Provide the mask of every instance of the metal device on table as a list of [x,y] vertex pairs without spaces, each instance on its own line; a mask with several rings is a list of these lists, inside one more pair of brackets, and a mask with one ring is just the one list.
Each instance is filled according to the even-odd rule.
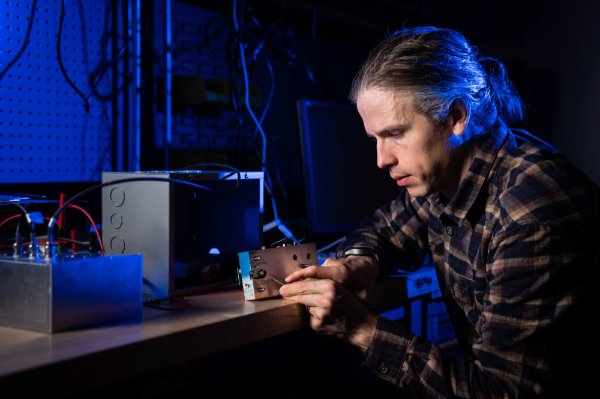
[[142,255],[103,256],[88,254],[62,254],[51,258],[41,257],[0,257],[0,324],[15,327],[50,333],[71,329],[127,319],[142,318],[142,288],[141,283]]
[[[32,200],[27,196],[12,196],[5,195],[1,201],[3,207],[20,208],[21,212],[4,220],[10,220],[16,217],[27,221],[27,227],[20,229],[20,222],[14,235],[12,249],[7,249],[0,252],[0,325],[51,333],[59,331],[134,318],[141,318],[142,312],[141,276],[142,272],[142,255],[103,256],[99,253],[83,252],[65,250],[59,254],[50,249],[54,244],[49,233],[46,243],[40,244],[35,233],[35,226],[44,223],[44,216],[39,212],[25,209],[24,205],[55,202],[48,200]],[[23,233],[28,233],[28,238],[22,238]]]
[[[104,172],[102,178],[103,183],[132,178],[149,177],[158,179],[154,181],[132,181],[105,186],[102,193],[102,211],[103,241],[107,254],[143,254],[143,295],[146,302],[188,295],[227,286],[239,286],[237,256],[238,252],[262,246],[263,172],[242,172],[238,173],[210,170],[173,171]],[[180,184],[170,183],[168,179],[190,182],[212,188],[208,191]]]
[[309,266],[318,264],[316,244],[312,243],[306,243],[298,245],[283,245],[278,247],[248,251],[239,253],[239,262],[244,294],[246,300],[252,300],[269,298],[279,296],[279,287],[285,283],[284,278],[295,271]]

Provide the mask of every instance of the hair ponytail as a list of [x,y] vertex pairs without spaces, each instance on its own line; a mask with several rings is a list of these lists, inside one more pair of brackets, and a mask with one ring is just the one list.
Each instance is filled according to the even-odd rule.
[[479,62],[487,77],[487,86],[490,98],[496,109],[497,114],[506,124],[511,125],[522,121],[524,116],[522,100],[517,92],[508,76],[506,69],[502,62],[494,58],[488,57],[480,57]]
[[361,91],[373,88],[378,88],[395,91],[407,91],[411,93],[415,107],[435,121],[442,122],[447,118],[452,102],[456,100],[462,101],[470,114],[469,130],[474,134],[484,133],[500,119],[510,125],[520,121],[523,117],[522,101],[509,79],[502,63],[492,58],[478,56],[476,48],[470,45],[462,34],[454,30],[428,26],[401,29],[390,35],[374,48],[354,79],[349,97],[355,104]]

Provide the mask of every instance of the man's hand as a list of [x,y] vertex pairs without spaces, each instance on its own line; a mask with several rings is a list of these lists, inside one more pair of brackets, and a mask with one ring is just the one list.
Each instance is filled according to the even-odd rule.
[[330,279],[345,286],[351,292],[364,301],[367,295],[367,290],[371,289],[375,284],[379,270],[378,265],[374,258],[366,256],[351,256],[341,259],[326,259],[322,266],[311,266],[293,273],[286,277],[285,282],[290,283],[310,278],[323,279]]
[[342,338],[364,350],[369,346],[373,338],[377,323],[377,316],[366,307],[363,302],[366,298],[367,290],[374,285],[378,274],[378,264],[372,257],[360,256],[351,256],[343,259],[327,259],[321,267],[314,265],[295,272],[286,277],[286,284],[280,288],[280,293],[283,297],[305,305],[310,316],[310,326],[316,331],[323,334],[337,336]]
[[[290,283],[282,286],[279,291],[283,297],[305,305],[310,316],[310,325],[312,329],[320,333],[345,339],[363,350],[367,349],[373,338],[377,323],[377,316],[368,310],[361,300],[347,290],[343,285],[329,277],[323,276],[336,274],[336,268],[326,268],[330,269],[320,273],[319,269],[325,269],[315,266],[295,273],[289,276]],[[310,276],[300,280],[296,279],[301,271],[303,276]]]

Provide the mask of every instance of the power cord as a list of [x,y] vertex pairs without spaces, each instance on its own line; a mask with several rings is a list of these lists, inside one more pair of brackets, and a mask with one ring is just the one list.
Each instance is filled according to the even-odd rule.
[[106,65],[97,76],[94,83],[92,85],[88,94],[86,95],[76,86],[69,76],[64,66],[62,59],[61,50],[62,32],[65,14],[65,0],[61,0],[61,6],[56,44],[57,58],[60,69],[67,82],[71,87],[84,102],[84,108],[86,113],[89,113],[90,109],[89,99],[95,91],[102,78],[108,70],[126,50],[129,44],[124,45],[110,61]]
[[235,31],[238,36],[238,44],[244,80],[245,105],[248,112],[255,124],[260,134],[262,147],[261,166],[265,179],[265,187],[270,196],[274,215],[274,223],[282,233],[296,244],[300,244],[293,234],[279,218],[276,203],[272,189],[271,182],[267,168],[267,138],[261,123],[257,118],[250,104],[250,99],[249,80],[245,57],[244,44],[241,38],[241,30],[237,15],[237,0],[233,0],[233,19]]
[[16,55],[6,66],[0,73],[0,82],[6,73],[7,73],[23,54],[28,44],[33,24],[35,11],[37,4],[37,0],[33,0],[31,7],[31,12],[28,25],[23,43],[21,47]]

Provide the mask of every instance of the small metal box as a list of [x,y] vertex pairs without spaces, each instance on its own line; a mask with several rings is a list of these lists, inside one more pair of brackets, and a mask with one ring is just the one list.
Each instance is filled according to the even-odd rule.
[[283,246],[279,247],[242,252],[238,254],[244,294],[246,300],[262,299],[279,296],[279,287],[285,283],[283,280],[286,276],[302,268],[312,265],[317,265],[318,261],[316,247],[315,243],[305,243],[307,244]]
[[142,318],[142,255],[105,256],[86,254],[58,255],[51,259],[0,258],[0,324],[15,327],[50,333],[70,329],[133,318]]

